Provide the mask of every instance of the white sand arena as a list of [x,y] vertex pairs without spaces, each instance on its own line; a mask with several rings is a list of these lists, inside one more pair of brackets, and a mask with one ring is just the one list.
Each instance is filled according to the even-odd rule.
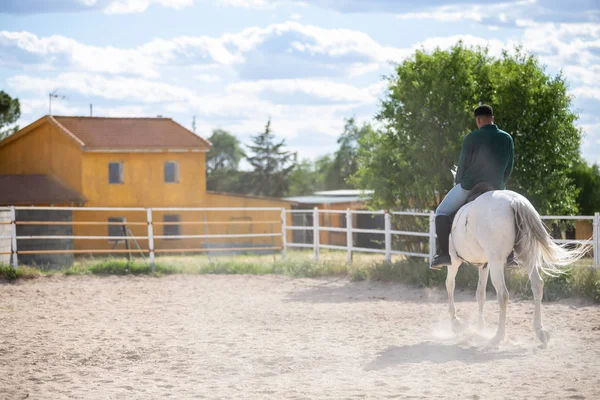
[[[548,349],[542,351],[532,329],[532,301],[509,302],[506,342],[494,351],[479,350],[484,338],[468,330],[459,337],[450,334],[445,291],[420,290],[399,285],[265,276],[172,276],[160,278],[138,277],[63,277],[0,285],[0,397],[4,399],[160,399],[164,398],[251,399],[372,399],[411,398],[448,399],[600,399],[600,306],[580,306],[574,302],[544,303],[544,322],[553,335]],[[474,293],[456,293],[459,316],[474,326],[477,316]],[[486,305],[488,328],[483,336],[494,336],[498,308],[492,293]]]

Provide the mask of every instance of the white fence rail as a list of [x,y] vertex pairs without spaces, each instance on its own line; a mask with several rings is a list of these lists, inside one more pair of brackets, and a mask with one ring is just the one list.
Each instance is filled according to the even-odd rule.
[[[347,262],[351,264],[354,253],[376,253],[384,255],[386,261],[391,261],[394,254],[429,259],[433,257],[436,248],[435,219],[434,213],[404,211],[398,212],[356,210],[320,210],[316,208],[308,210],[288,210],[280,208],[146,208],[14,207],[0,208],[0,211],[10,214],[8,219],[0,220],[0,225],[5,227],[0,236],[0,243],[6,243],[0,249],[0,255],[9,256],[12,267],[17,268],[19,254],[70,254],[123,252],[147,254],[154,270],[155,253],[186,252],[208,252],[268,250],[281,251],[284,259],[288,250],[294,248],[312,250],[314,260],[318,261],[321,257],[321,249],[338,250],[347,252]],[[145,235],[108,236],[92,235],[88,236],[64,235],[18,235],[17,225],[99,225],[119,225],[146,226]],[[74,211],[78,212],[95,211],[109,212],[122,211],[143,213],[142,222],[54,221],[17,221],[18,212],[23,210]],[[139,240],[148,244],[143,248],[123,250],[89,249],[18,250],[17,243],[23,240],[61,240],[76,241],[104,240],[117,241]],[[263,212],[276,212],[278,216],[264,221],[208,221],[204,217],[204,221],[156,222],[153,218],[155,212],[240,212],[258,211]],[[242,238],[248,239],[259,238],[280,238],[281,245],[262,246],[218,247],[202,246],[191,248],[174,248],[156,249],[156,240],[199,239],[231,239]],[[544,220],[592,221],[592,234],[590,239],[582,240],[572,240],[556,239],[556,243],[578,243],[593,245],[594,268],[600,266],[600,213],[593,216],[542,216]],[[247,224],[278,224],[281,231],[266,233],[245,233],[207,234],[209,225]],[[409,217],[424,218],[429,230],[420,232],[393,228],[393,217]],[[183,226],[204,225],[205,234],[185,234],[157,235],[154,228],[158,226],[177,225]],[[428,253],[394,248],[394,241],[396,237],[420,238],[427,243]],[[383,226],[379,229],[367,229],[354,226],[354,218],[362,215],[383,216]],[[371,234],[380,237],[383,248],[373,248],[363,245],[355,245],[355,234]],[[312,234],[312,243],[301,243],[287,237],[289,232],[302,232],[306,235]],[[321,243],[321,232],[341,234],[337,243]],[[321,226],[321,217],[326,215],[333,216],[344,226]],[[305,216],[302,225],[294,224],[294,216]],[[313,221],[308,225],[307,216]],[[292,224],[287,223],[291,217]]]

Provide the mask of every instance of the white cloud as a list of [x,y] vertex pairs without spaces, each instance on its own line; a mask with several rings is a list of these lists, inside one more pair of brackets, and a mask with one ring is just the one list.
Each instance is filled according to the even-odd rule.
[[[36,65],[47,70],[56,69],[117,74],[137,75],[154,78],[160,76],[159,67],[189,65],[195,67],[203,65],[235,66],[243,64],[252,68],[252,62],[272,58],[283,62],[284,55],[290,65],[281,67],[270,61],[265,64],[266,69],[283,71],[294,67],[300,71],[310,67],[315,75],[338,73],[336,67],[349,68],[351,74],[357,74],[357,64],[371,70],[375,70],[375,64],[384,64],[390,61],[399,61],[408,55],[407,50],[381,45],[364,32],[342,29],[328,29],[292,22],[245,29],[241,32],[214,38],[205,36],[191,37],[177,37],[169,40],[155,39],[141,46],[126,49],[86,45],[60,35],[40,37],[28,32],[0,32],[0,65],[15,67]],[[301,65],[300,61],[309,64]]]
[[600,88],[599,86],[593,87],[586,86],[582,86],[574,89],[571,91],[575,96],[583,98],[593,99],[600,100]]
[[[20,99],[21,112],[24,114],[47,114],[49,111],[49,100],[46,96],[46,100],[28,98]],[[80,115],[85,112],[84,108],[78,107],[70,106],[67,101],[57,99],[53,99],[52,104],[52,113],[56,115]]]
[[241,82],[228,85],[226,89],[227,93],[244,93],[259,94],[265,92],[272,92],[284,94],[292,96],[297,93],[303,93],[317,98],[326,99],[332,102],[354,102],[360,104],[365,103],[369,104],[374,103],[376,99],[374,87],[360,88],[351,85],[324,80],[294,79],[289,79],[285,80],[265,80]]
[[453,21],[468,20],[479,22],[489,19],[493,16],[497,15],[499,20],[505,24],[508,20],[507,12],[511,13],[520,12],[525,8],[536,4],[536,0],[524,0],[522,1],[480,5],[478,4],[455,4],[429,8],[422,11],[399,14],[397,17],[403,20],[419,20],[428,19],[445,22]]
[[600,65],[579,66],[577,65],[568,65],[563,68],[564,73],[572,80],[585,85],[598,85],[600,82]]
[[129,78],[119,77],[109,78],[99,75],[79,73],[64,73],[50,79],[20,75],[8,79],[8,86],[18,92],[24,92],[37,94],[41,96],[56,88],[64,92],[73,92],[89,97],[98,97],[114,101],[124,101],[168,106],[181,112],[188,111],[207,116],[228,116],[245,117],[253,114],[255,107],[263,107],[267,110],[271,105],[248,93],[231,94],[226,96],[217,94],[211,94],[199,95],[193,90],[164,83],[136,78]]
[[213,83],[218,82],[222,79],[217,75],[211,74],[199,74],[194,76],[194,79],[207,83]]
[[0,12],[32,14],[30,13],[59,12],[67,12],[90,11],[101,10],[108,14],[119,14],[140,13],[146,11],[151,5],[157,5],[167,8],[179,10],[195,5],[195,0],[10,0],[0,2]]
[[127,49],[119,49],[112,47],[106,47],[102,48],[81,44],[74,40],[58,35],[42,38],[28,32],[13,32],[1,31],[0,36],[0,53],[1,59],[0,64],[22,64],[27,65],[35,64],[43,66],[47,70],[58,67],[68,67],[92,72],[125,73],[130,72],[146,76],[158,76],[152,61],[152,56],[143,50]]
[[151,4],[158,4],[164,7],[178,10],[195,5],[194,4],[194,0],[112,0],[104,9],[105,12],[109,14],[119,14],[138,13],[146,11]]

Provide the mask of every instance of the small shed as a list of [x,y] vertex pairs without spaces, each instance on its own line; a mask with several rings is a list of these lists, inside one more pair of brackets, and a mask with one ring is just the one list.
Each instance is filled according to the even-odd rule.
[[[55,179],[46,175],[40,174],[38,175],[0,175],[0,202],[0,206],[82,206],[86,200],[82,195],[70,189]],[[67,210],[16,210],[17,221],[26,223],[17,225],[17,236],[73,236],[73,225],[48,225],[26,224],[33,222],[53,221],[60,222],[72,222],[72,212]],[[23,254],[19,256],[19,263],[23,264],[49,268],[69,266],[73,264],[73,253],[69,254]],[[35,250],[73,250],[73,239],[54,239],[50,240],[38,239],[19,239],[16,246],[20,251]],[[0,252],[11,251],[10,239],[0,241]],[[10,235],[10,225],[1,225],[0,236]],[[5,211],[0,214],[0,219],[10,221],[10,214]],[[9,258],[5,255],[0,261],[0,263],[8,263]]]
[[[314,209],[339,211],[346,210],[364,210],[372,195],[373,191],[349,190],[334,190],[330,191],[317,191],[311,195],[290,197],[283,199],[297,203],[291,208],[298,210],[310,210]],[[363,214],[353,216],[353,227],[365,229],[384,229],[384,217]],[[321,213],[319,222],[320,226],[346,228],[346,214],[330,213]],[[322,231],[320,235],[320,243],[324,244],[345,246],[346,242],[346,233]],[[292,224],[296,226],[313,226],[313,213],[294,213]],[[313,243],[313,231],[293,231],[293,242],[308,244]],[[373,247],[373,239],[381,239],[369,234],[355,235],[355,244],[360,247]]]

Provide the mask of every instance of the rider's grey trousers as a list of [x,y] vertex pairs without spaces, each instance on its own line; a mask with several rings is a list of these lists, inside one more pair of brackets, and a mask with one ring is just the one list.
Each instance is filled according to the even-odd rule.
[[442,215],[449,216],[453,213],[457,211],[460,207],[464,205],[468,198],[469,191],[462,188],[461,184],[457,184],[450,190],[446,196],[442,201],[436,210],[436,216]]

